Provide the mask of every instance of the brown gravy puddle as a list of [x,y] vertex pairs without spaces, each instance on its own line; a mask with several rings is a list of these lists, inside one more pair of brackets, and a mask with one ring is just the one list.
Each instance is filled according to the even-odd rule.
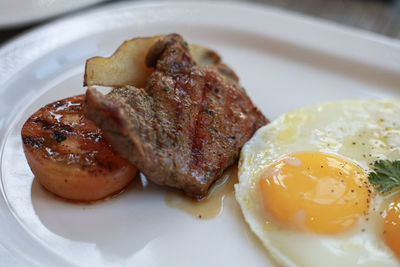
[[210,189],[209,194],[205,198],[201,200],[197,200],[193,198],[189,197],[185,195],[181,192],[177,190],[173,189],[169,189],[166,194],[165,201],[168,206],[179,209],[196,218],[201,219],[209,219],[214,218],[222,212],[223,208],[223,202],[225,197],[233,196],[234,192],[234,184],[238,182],[237,173],[238,169],[236,164],[227,169],[223,174],[220,179],[218,179]]

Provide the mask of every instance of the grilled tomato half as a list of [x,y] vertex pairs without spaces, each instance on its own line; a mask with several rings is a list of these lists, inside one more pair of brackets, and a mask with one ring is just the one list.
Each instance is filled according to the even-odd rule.
[[49,191],[63,198],[81,201],[91,201],[101,199],[121,191],[137,174],[137,168],[114,152],[103,136],[101,130],[90,120],[83,115],[83,109],[84,95],[79,95],[48,104],[37,111],[25,122],[21,131],[24,151],[29,165],[38,182]]

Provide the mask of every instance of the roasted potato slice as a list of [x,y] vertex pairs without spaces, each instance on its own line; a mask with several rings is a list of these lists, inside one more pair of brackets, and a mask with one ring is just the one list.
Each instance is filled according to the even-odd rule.
[[202,66],[221,63],[221,59],[219,55],[214,51],[208,48],[206,48],[202,46],[194,44],[190,44],[189,47],[191,56],[192,56],[195,61],[197,65]]
[[[131,85],[140,88],[144,87],[148,76],[152,73],[153,69],[146,66],[145,59],[148,51],[153,44],[165,35],[159,35],[159,36],[144,38],[136,38],[126,41],[115,51],[113,55],[107,58],[103,57],[94,57],[87,60],[85,69],[84,82],[84,86],[97,86],[120,87],[127,85]],[[218,54],[212,50],[198,45],[190,44],[190,53],[197,64],[201,66],[220,63],[220,58]]]
[[138,87],[144,87],[148,76],[152,73],[152,69],[147,67],[145,63],[145,59],[147,52],[152,45],[164,35],[160,35],[155,37],[145,38],[137,38],[125,41],[114,53],[111,57],[106,58],[102,57],[94,57],[87,60],[85,68],[84,83],[85,86],[90,86],[94,85],[103,86],[118,87],[126,85],[132,85]]

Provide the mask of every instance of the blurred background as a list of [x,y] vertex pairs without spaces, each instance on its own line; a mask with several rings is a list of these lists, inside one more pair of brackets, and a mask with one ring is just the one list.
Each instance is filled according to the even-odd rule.
[[[233,2],[240,2],[255,3],[263,5],[270,6],[326,20],[364,30],[373,32],[393,38],[400,39],[400,0],[230,0]],[[59,18],[98,7],[118,2],[128,1],[130,0],[117,0],[113,1],[99,0],[0,0],[0,46],[12,38],[30,29]],[[229,2],[229,0],[221,0],[225,2]],[[169,0],[162,0],[161,1],[166,2]]]

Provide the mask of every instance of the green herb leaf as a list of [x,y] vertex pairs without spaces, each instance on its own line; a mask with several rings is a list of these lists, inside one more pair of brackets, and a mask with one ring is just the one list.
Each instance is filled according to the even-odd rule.
[[370,173],[368,177],[371,184],[375,185],[377,190],[383,193],[389,192],[394,188],[400,186],[400,160],[393,161],[385,160],[380,160],[375,162],[374,163],[374,171]]

